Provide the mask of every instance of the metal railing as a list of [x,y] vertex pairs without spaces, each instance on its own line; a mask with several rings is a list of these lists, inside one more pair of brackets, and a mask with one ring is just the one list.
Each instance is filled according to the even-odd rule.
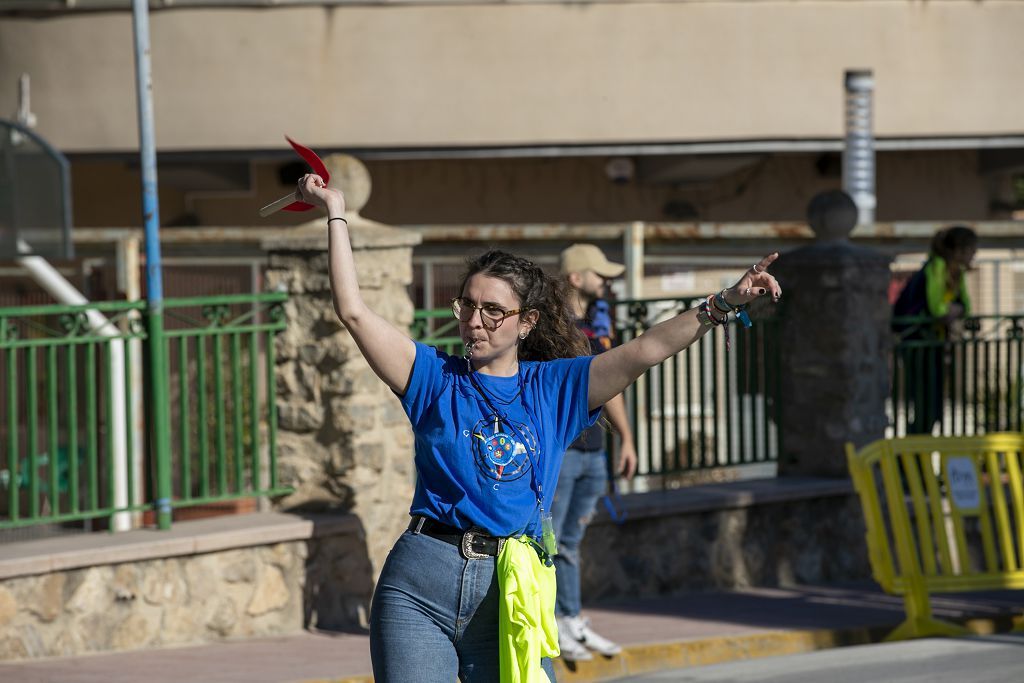
[[[757,320],[749,330],[729,322],[731,348],[726,350],[724,328],[715,328],[694,345],[651,369],[626,390],[625,395],[638,453],[638,475],[645,488],[676,485],[695,473],[760,464],[773,465],[781,451],[779,377],[780,359],[776,342],[776,320]],[[697,304],[699,299],[676,298],[617,301],[616,329],[619,339],[624,342],[636,337],[664,318]],[[415,311],[412,337],[452,354],[461,354],[463,347],[450,308]]]
[[949,332],[943,320],[926,317],[893,318],[896,340],[893,351],[891,394],[888,409],[888,437],[910,434],[934,434],[942,436],[968,436],[999,431],[1021,431],[1024,412],[1024,314],[975,316],[964,320],[961,328]]
[[[661,484],[672,486],[678,475],[760,463],[775,463],[781,448],[780,350],[776,341],[778,321],[766,318],[746,331],[730,322],[731,350],[725,351],[723,328],[717,328],[686,350],[647,372],[625,392],[637,444],[640,474],[661,477]],[[939,333],[941,321],[929,318],[895,318],[892,323],[898,335],[893,349],[887,437],[918,433],[958,436],[1024,429],[1024,314],[977,316],[965,320],[961,331],[950,338]],[[617,302],[618,339],[627,342],[663,318],[698,302],[683,298]],[[413,337],[451,353],[462,353],[456,325],[448,309],[416,311]]]
[[[690,347],[649,370],[625,391],[638,454],[638,476],[655,475],[646,487],[677,485],[704,471],[711,476],[727,468],[762,465],[772,468],[763,474],[772,475],[781,449],[780,412],[780,362],[775,319],[756,320],[750,329],[730,320],[728,326],[729,345],[727,349],[726,327],[715,327]],[[617,302],[617,328],[621,341],[627,342],[666,318],[697,305],[701,299],[677,298]]]
[[434,309],[422,309],[414,311],[413,322],[409,332],[413,339],[437,348],[451,355],[463,354],[464,346],[458,331],[458,321],[454,318],[451,307]]
[[[0,309],[0,501],[0,529],[42,524],[84,523],[88,528],[112,526],[129,514],[132,526],[145,523],[155,504],[154,478],[162,463],[155,462],[157,449],[147,447],[152,401],[145,401],[149,362],[142,341],[148,337],[142,317],[146,302],[104,302],[78,306],[51,305]],[[270,293],[165,300],[168,403],[171,420],[170,464],[173,508],[188,508],[206,503],[284,493],[277,480],[273,337],[286,326],[282,307],[286,294]],[[97,324],[97,312],[106,316],[109,323]]]

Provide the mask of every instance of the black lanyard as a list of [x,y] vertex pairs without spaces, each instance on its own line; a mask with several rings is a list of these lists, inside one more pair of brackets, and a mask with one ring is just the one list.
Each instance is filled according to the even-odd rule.
[[[538,478],[538,463],[541,452],[541,427],[539,423],[532,415],[524,399],[522,403],[528,418],[533,421],[538,432],[537,438],[535,439],[538,456],[538,462],[535,462],[530,453],[529,442],[515,425],[508,419],[506,414],[498,410],[490,398],[489,394],[479,383],[475,375],[475,371],[467,357],[468,374],[471,384],[500,423],[509,427],[523,444],[526,456],[531,463],[531,485],[537,497],[537,503],[543,518],[543,497],[542,486]],[[519,396],[524,396],[524,389],[521,370],[517,373],[519,384]]]

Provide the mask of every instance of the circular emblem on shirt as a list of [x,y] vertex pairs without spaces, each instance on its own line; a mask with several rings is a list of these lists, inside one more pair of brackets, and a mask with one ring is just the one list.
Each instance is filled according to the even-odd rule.
[[536,441],[531,431],[527,425],[515,422],[510,424],[492,417],[477,422],[470,435],[473,446],[474,457],[478,467],[484,475],[496,481],[513,481],[519,479],[530,471],[531,464],[530,457],[536,457]]
[[499,466],[506,466],[512,461],[518,442],[514,440],[511,436],[503,432],[497,432],[490,437],[485,446],[487,454],[488,460],[492,463]]

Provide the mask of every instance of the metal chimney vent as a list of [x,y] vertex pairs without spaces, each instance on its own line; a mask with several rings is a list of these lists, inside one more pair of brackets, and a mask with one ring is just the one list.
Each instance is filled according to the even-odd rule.
[[845,74],[845,143],[842,174],[843,190],[852,197],[858,208],[858,225],[873,224],[876,205],[875,186],[875,164],[872,114],[874,81],[871,70],[847,70]]

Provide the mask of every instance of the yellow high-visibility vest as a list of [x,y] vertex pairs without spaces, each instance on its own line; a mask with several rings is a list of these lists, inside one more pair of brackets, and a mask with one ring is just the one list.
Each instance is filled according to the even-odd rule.
[[500,683],[548,683],[548,679],[541,666],[541,658],[559,656],[557,624],[554,613],[556,590],[555,567],[544,563],[528,538],[508,538],[497,560],[497,567],[500,596],[499,613],[499,649]]

